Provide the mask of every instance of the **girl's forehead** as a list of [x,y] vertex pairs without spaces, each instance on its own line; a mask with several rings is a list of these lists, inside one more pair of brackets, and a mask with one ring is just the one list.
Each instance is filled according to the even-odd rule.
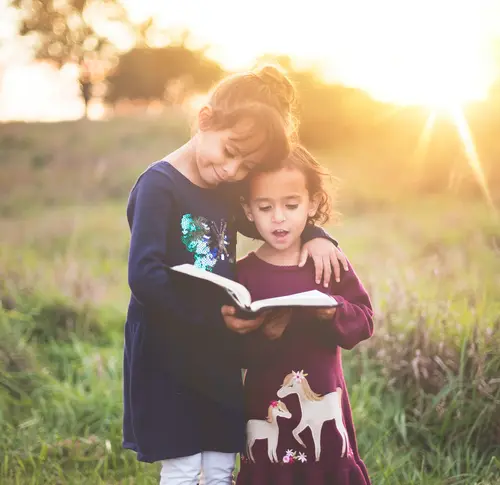
[[294,167],[284,167],[274,171],[263,172],[258,173],[251,177],[250,184],[250,188],[252,196],[261,195],[264,193],[279,196],[289,193],[301,193],[308,190],[305,177],[301,171]]
[[238,151],[243,157],[250,156],[262,156],[265,154],[266,142],[266,135],[265,130],[261,128],[257,125],[256,121],[250,118],[243,118],[236,123],[233,127],[227,130],[227,139]]

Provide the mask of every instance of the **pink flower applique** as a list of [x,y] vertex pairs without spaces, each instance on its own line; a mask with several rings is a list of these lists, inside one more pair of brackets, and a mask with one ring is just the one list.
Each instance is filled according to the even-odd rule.
[[283,463],[288,464],[294,463],[294,462],[296,458],[296,453],[294,450],[288,449],[290,450],[287,450],[285,455],[283,458]]

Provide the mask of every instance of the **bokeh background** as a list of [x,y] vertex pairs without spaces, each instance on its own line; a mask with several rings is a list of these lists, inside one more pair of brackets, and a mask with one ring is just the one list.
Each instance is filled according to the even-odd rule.
[[[376,485],[500,484],[500,77],[500,0],[373,0],[286,2],[123,0],[0,0],[0,484],[156,484],[158,466],[137,464],[134,454],[121,450],[121,376],[122,332],[128,298],[126,267],[129,234],[124,214],[128,193],[140,172],[188,139],[193,118],[209,87],[224,75],[265,61],[281,64],[295,81],[300,95],[300,138],[338,180],[336,208],[343,217],[326,228],[337,238],[371,294],[376,311],[376,336],[343,356],[361,452]],[[239,252],[242,256],[254,243],[241,238]]]

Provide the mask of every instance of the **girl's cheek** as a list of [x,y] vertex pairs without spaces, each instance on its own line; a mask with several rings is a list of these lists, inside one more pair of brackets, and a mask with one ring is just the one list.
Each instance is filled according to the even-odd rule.
[[244,169],[240,169],[235,175],[234,177],[227,181],[231,183],[232,183],[241,181],[246,178],[247,174],[248,176],[249,171]]

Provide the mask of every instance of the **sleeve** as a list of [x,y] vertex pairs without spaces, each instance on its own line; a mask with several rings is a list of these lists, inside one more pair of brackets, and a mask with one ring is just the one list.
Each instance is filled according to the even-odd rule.
[[315,323],[322,338],[324,338],[327,344],[333,343],[333,344],[349,350],[353,348],[359,343],[371,337],[373,333],[373,312],[370,299],[365,289],[356,274],[351,265],[349,263],[349,271],[343,273],[340,283],[333,283],[332,296],[341,303],[331,321],[322,321],[318,319]]
[[[226,196],[229,204],[233,207],[237,231],[247,237],[254,239],[262,240],[262,238],[256,229],[255,224],[249,221],[246,216],[240,202],[240,198],[239,194],[243,193],[243,187],[241,183],[237,183],[232,186],[227,185],[222,189],[226,191]],[[330,240],[336,247],[339,243],[321,228],[312,224],[307,224],[302,234],[302,243],[305,243],[316,238],[324,238]]]
[[[175,315],[175,320],[186,322],[192,325],[201,325],[213,320],[203,305],[188,305],[189,298],[178,298],[171,278],[168,271],[167,257],[168,247],[168,234],[173,212],[173,200],[172,193],[169,189],[170,181],[167,176],[154,169],[148,169],[140,178],[133,190],[129,202],[128,213],[131,229],[131,238],[128,262],[128,281],[133,296],[150,311],[163,315]],[[213,317],[218,317],[214,310]],[[222,323],[222,316],[218,314]]]

